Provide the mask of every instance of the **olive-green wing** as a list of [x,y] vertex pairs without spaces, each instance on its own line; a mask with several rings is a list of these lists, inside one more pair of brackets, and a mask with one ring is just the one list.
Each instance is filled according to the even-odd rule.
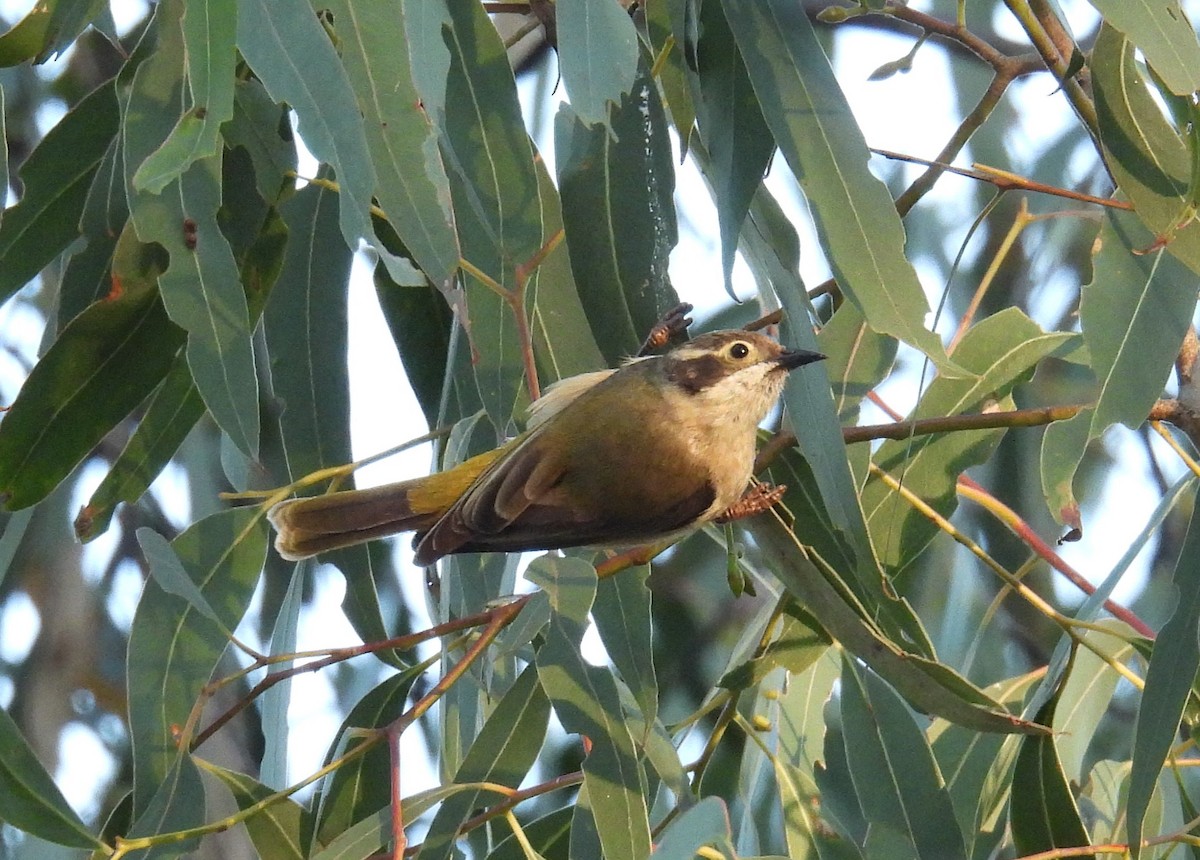
[[710,508],[715,498],[714,488],[706,482],[699,482],[695,490],[670,506],[639,515],[614,517],[602,504],[590,505],[569,495],[571,468],[587,468],[587,464],[573,463],[553,452],[546,435],[536,430],[510,453],[493,465],[431,529],[417,538],[416,563],[425,565],[454,552],[535,550],[576,546],[634,543],[670,533],[685,527]]

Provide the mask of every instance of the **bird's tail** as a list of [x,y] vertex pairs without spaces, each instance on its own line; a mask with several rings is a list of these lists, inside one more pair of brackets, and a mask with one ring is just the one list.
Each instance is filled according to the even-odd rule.
[[299,560],[327,551],[355,545],[406,531],[422,532],[431,528],[479,476],[514,444],[515,440],[506,445],[472,457],[448,471],[421,478],[388,484],[368,489],[343,491],[307,498],[288,500],[274,506],[268,513],[268,518],[277,531],[275,548],[287,560]]
[[277,532],[275,548],[287,560],[298,560],[328,551],[407,531],[422,531],[432,526],[442,514],[439,510],[421,512],[413,509],[413,496],[420,480],[389,484],[369,489],[344,491],[308,498],[288,500],[274,506],[267,514]]

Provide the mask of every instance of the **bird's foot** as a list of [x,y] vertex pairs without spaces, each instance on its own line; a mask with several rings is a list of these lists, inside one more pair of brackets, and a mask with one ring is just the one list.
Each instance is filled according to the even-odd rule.
[[693,322],[687,315],[692,311],[693,305],[685,302],[678,305],[666,313],[652,328],[638,352],[638,356],[645,356],[665,346],[678,336],[685,334],[688,326]]
[[716,522],[721,523],[729,522],[758,514],[766,511],[782,499],[787,489],[786,485],[773,486],[769,484],[759,483],[750,489],[737,501],[716,518]]

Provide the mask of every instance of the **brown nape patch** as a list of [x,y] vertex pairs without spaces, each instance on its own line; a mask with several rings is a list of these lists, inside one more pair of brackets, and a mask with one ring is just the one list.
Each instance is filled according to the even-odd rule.
[[690,358],[671,361],[667,371],[668,380],[689,393],[696,394],[711,386],[727,375],[726,367],[718,356],[709,354]]

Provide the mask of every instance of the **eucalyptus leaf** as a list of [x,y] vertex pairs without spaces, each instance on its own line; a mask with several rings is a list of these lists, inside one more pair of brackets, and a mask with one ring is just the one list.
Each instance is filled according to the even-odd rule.
[[1160,771],[1173,743],[1200,664],[1200,645],[1196,636],[1200,627],[1200,563],[1200,505],[1194,509],[1173,576],[1174,610],[1156,639],[1145,678],[1145,686],[1135,728],[1127,812],[1127,833],[1133,856],[1137,856],[1142,837],[1143,821]]
[[19,171],[25,189],[19,203],[6,211],[0,226],[0,302],[4,302],[58,256],[80,234],[79,221],[92,181],[118,128],[117,102],[114,85],[107,84],[98,88],[57,123],[24,162]]
[[367,146],[377,179],[376,195],[381,209],[426,277],[441,287],[457,268],[459,253],[454,214],[449,204],[449,182],[437,144],[436,130],[429,123],[416,88],[408,43],[394,35],[410,13],[403,4],[371,0],[338,0],[330,5],[334,31],[340,39],[340,56],[363,113]]
[[[234,255],[216,220],[221,201],[221,160],[218,155],[198,160],[159,193],[131,192],[130,213],[140,241],[159,245],[167,251],[171,262],[158,280],[163,302],[171,319],[188,333],[187,360],[198,389],[214,419],[247,456],[257,455],[259,430],[258,385],[250,336],[249,311]],[[160,42],[156,51],[137,68],[123,113],[126,174],[131,188],[137,167],[167,138],[184,96],[182,2],[163,2],[156,10]]]
[[[1024,738],[1014,769],[1013,782],[1022,788],[1014,793],[1010,804],[1010,824],[1016,849],[1023,854],[1091,844],[1066,777],[1052,736]],[[1037,715],[1039,721],[1049,724],[1053,722],[1056,702],[1052,698]]]
[[[306,0],[249,0],[238,3],[237,47],[275,101],[289,104],[298,117],[300,134],[314,155],[335,170],[344,204],[339,209],[342,234],[348,247],[355,248],[359,239],[373,236],[370,218],[371,199],[377,184],[355,91],[337,52]],[[394,280],[408,285],[424,283],[420,273],[407,261],[383,250],[379,253]],[[303,63],[294,62],[294,57],[304,57]]]
[[572,104],[583,122],[588,125],[606,122],[609,105],[618,103],[633,90],[637,71],[638,59],[637,35],[630,14],[618,3],[597,3],[592,0],[559,0],[555,8],[559,38],[558,43],[563,81]]
[[1177,95],[1189,95],[1200,88],[1200,45],[1194,28],[1178,1],[1156,2],[1152,0],[1089,0],[1103,16],[1107,24],[1126,34],[1145,56],[1148,62]]
[[[301,839],[309,813],[302,805],[290,798],[283,798],[245,820],[245,826],[259,857],[265,860],[300,860],[306,856]],[[249,776],[206,762],[203,766],[207,772],[216,776],[229,790],[240,809],[245,809],[271,796],[274,790]]]
[[583,765],[585,789],[589,791],[590,804],[577,806],[573,826],[594,827],[607,858],[639,858],[649,856],[651,842],[644,781],[633,739],[624,719],[615,682],[610,669],[588,665],[579,650],[586,615],[594,600],[596,586],[595,569],[581,560],[541,558],[530,568],[535,581],[547,591],[553,609],[545,643],[537,654],[538,675],[565,730],[592,738],[592,747]]
[[886,187],[869,172],[867,147],[803,8],[786,0],[727,0],[724,6],[730,26],[746,64],[764,116],[781,151],[804,190],[840,290],[859,307],[874,328],[909,343],[928,355],[942,371],[955,377],[964,373],[946,355],[939,339],[923,325],[928,305],[914,270],[904,255],[904,230]]
[[17,724],[7,710],[0,709],[0,787],[3,799],[0,803],[0,814],[10,825],[56,844],[83,849],[100,847],[100,842],[88,829],[71,808],[24,738]]
[[172,541],[170,547],[218,620],[212,620],[185,599],[164,591],[153,579],[147,583],[131,626],[127,663],[129,691],[129,718],[134,764],[134,815],[140,816],[147,811],[171,769],[178,767],[174,732],[187,723],[189,712],[229,643],[228,631],[236,628],[251,599],[265,558],[267,537],[265,525],[253,509],[233,509],[201,519]]

